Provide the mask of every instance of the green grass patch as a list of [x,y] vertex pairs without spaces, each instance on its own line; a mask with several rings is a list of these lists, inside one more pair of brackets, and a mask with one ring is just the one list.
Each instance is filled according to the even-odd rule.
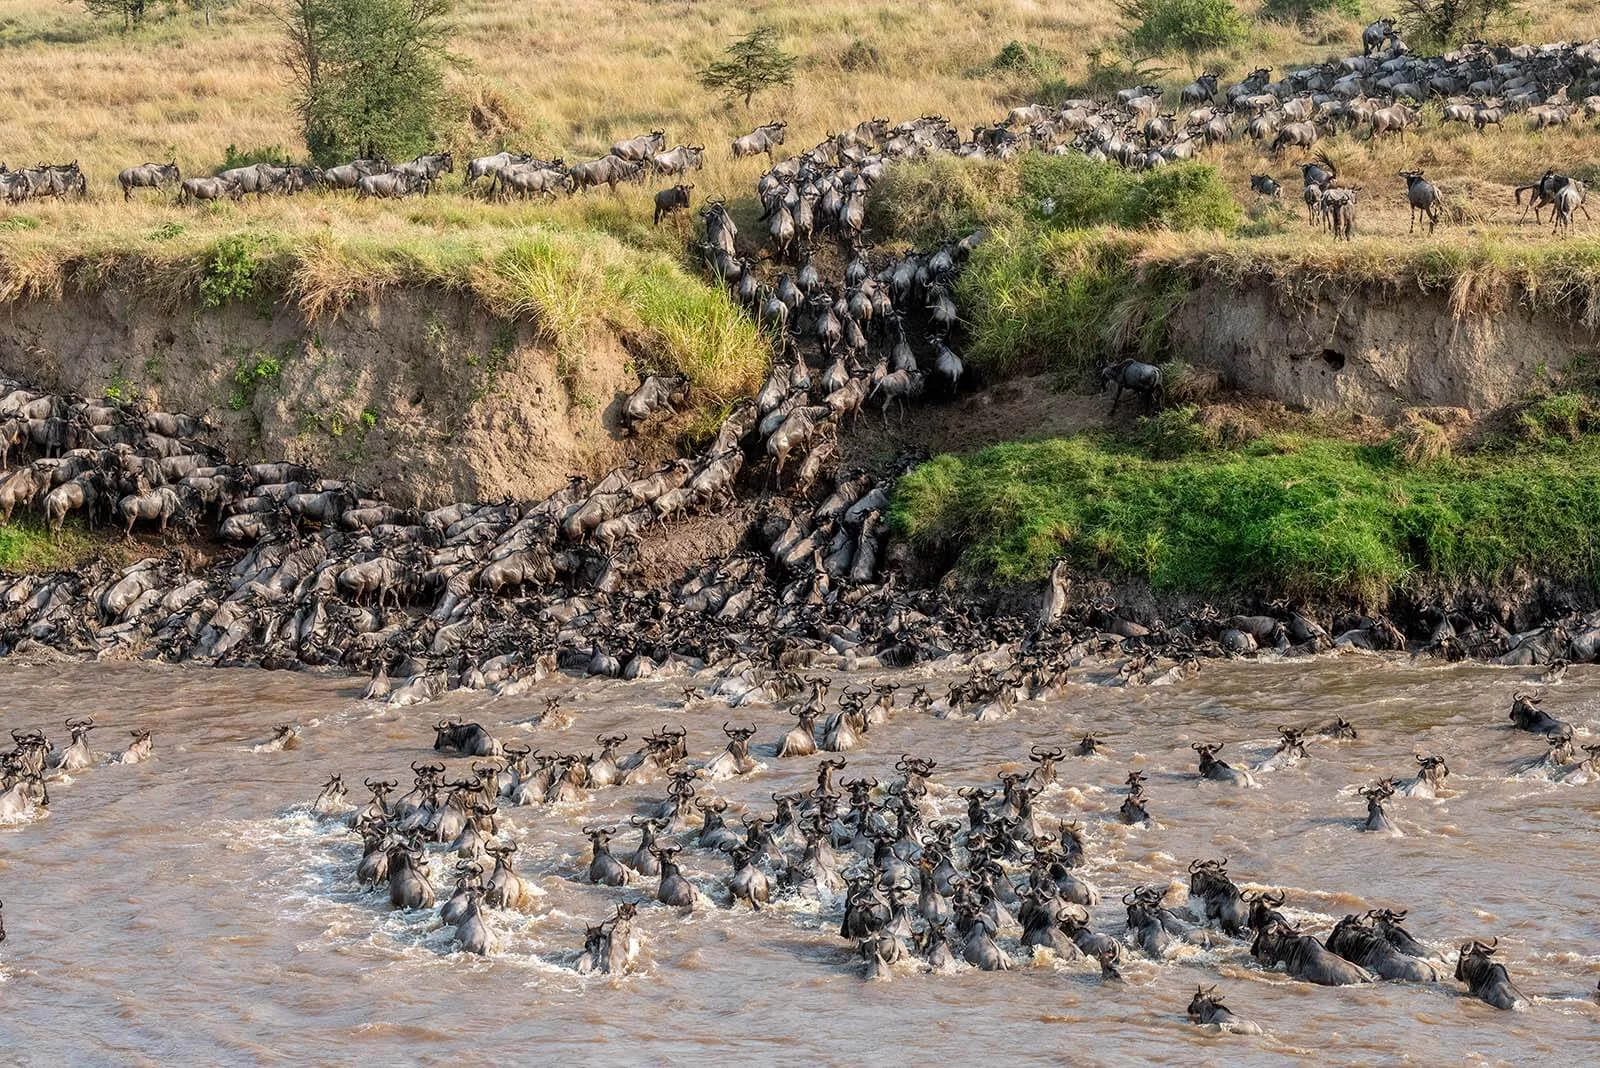
[[1205,593],[1247,591],[1381,603],[1396,589],[1413,580],[1496,582],[1520,569],[1559,581],[1595,580],[1594,543],[1600,531],[1600,442],[1585,438],[1559,454],[1538,450],[1439,461],[1423,467],[1408,466],[1389,448],[1330,440],[1266,436],[1238,451],[1218,453],[1181,448],[1178,460],[1155,460],[1130,443],[1088,436],[999,445],[968,456],[941,455],[900,480],[892,515],[895,528],[926,552],[958,553],[962,571],[1004,582],[1039,580],[1063,554],[1083,569],[1145,580],[1159,590]]
[[75,569],[105,553],[107,547],[104,540],[69,522],[58,537],[51,535],[40,520],[32,516],[18,515],[8,524],[0,527],[0,571],[15,573],[35,573]]

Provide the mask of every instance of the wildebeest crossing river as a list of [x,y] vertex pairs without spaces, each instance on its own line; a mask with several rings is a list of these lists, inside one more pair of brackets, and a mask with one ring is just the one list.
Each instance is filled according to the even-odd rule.
[[[653,877],[619,888],[589,885],[588,825],[616,825],[615,852],[632,852],[639,834],[628,822],[666,797],[666,779],[599,790],[581,802],[499,806],[500,837],[518,842],[517,869],[535,888],[527,910],[484,909],[496,946],[488,959],[457,952],[437,909],[391,910],[386,892],[357,884],[361,837],[309,808],[328,775],[340,771],[359,805],[365,777],[411,781],[410,763],[443,759],[450,779],[468,775],[470,760],[431,749],[439,716],[476,720],[501,739],[547,752],[593,752],[596,734],[643,735],[681,722],[691,763],[705,763],[724,747],[723,722],[755,725],[753,774],[698,786],[701,797],[728,800],[727,818],[772,811],[772,794],[813,790],[819,758],[777,758],[772,747],[793,724],[787,705],[684,698],[693,678],[633,683],[551,679],[526,698],[455,692],[421,710],[363,704],[350,678],[135,664],[4,664],[6,728],[45,728],[60,749],[64,718],[94,715],[96,749],[119,749],[133,729],[153,730],[154,759],[129,766],[99,764],[50,785],[49,815],[0,827],[0,888],[7,939],[0,946],[5,1059],[19,1063],[456,1062],[467,1052],[611,1063],[843,1063],[881,1057],[954,1063],[1001,1054],[1008,1063],[1235,1063],[1495,1059],[1585,1064],[1597,1056],[1600,899],[1594,860],[1600,782],[1540,766],[1546,742],[1507,724],[1512,691],[1543,692],[1543,705],[1593,743],[1598,675],[1580,666],[1546,687],[1533,669],[1501,669],[1351,654],[1279,663],[1216,663],[1177,685],[1124,690],[1089,676],[995,724],[945,718],[907,706],[913,686],[939,694],[966,671],[946,663],[900,672],[897,706],[837,775],[889,784],[902,753],[937,760],[927,801],[941,817],[965,816],[961,787],[994,786],[1001,772],[1030,770],[1030,745],[1074,747],[1085,732],[1101,736],[1098,756],[1065,756],[1034,810],[1042,825],[1079,824],[1087,857],[1078,874],[1099,889],[1089,927],[1122,938],[1125,894],[1138,884],[1169,888],[1168,904],[1182,904],[1192,860],[1222,857],[1241,888],[1282,890],[1285,918],[1321,938],[1341,917],[1379,908],[1410,909],[1404,924],[1436,957],[1443,982],[1324,987],[1293,980],[1252,960],[1248,941],[1214,933],[1210,947],[1185,944],[1163,962],[1124,946],[1120,981],[1105,981],[1097,962],[1028,955],[1011,923],[996,934],[1011,970],[933,972],[913,961],[890,966],[890,982],[866,982],[855,942],[840,938],[842,897],[778,897],[763,911],[727,907],[728,858],[681,834],[680,866],[705,900],[690,913],[656,903]],[[1452,977],[1458,944],[1491,937],[1528,1007],[1504,1013],[1472,997]],[[635,900],[636,969],[623,977],[578,974],[584,930]],[[1398,795],[1384,803],[1399,835],[1363,833],[1365,785],[1416,776],[1416,754],[1444,756],[1451,773],[1439,799]],[[1263,1036],[1216,1035],[1185,1020],[1195,986],[1214,986]],[[1320,725],[1342,715],[1359,729],[1355,741],[1308,740],[1305,760],[1273,767],[1278,725]],[[1255,790],[1200,780],[1191,744],[1218,741],[1235,767],[1255,767]],[[1118,818],[1128,771],[1143,771],[1151,825],[1129,827]],[[450,893],[455,861],[435,845],[427,859],[441,904]],[[300,726],[298,749],[259,748],[283,722]],[[562,696],[562,715],[536,727],[551,694]],[[862,861],[848,846],[838,850],[846,870]]]

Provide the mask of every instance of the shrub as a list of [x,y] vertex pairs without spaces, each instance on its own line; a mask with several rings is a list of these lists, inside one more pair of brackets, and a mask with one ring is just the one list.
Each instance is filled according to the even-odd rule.
[[969,358],[976,364],[1009,365],[1037,362],[1068,375],[1081,373],[1100,360],[1107,347],[1119,302],[1138,292],[1125,243],[1076,230],[1036,233],[1020,227],[999,231],[977,247],[958,283],[958,299],[966,314]]
[[1125,209],[1139,178],[1122,168],[1099,163],[1080,155],[1052,156],[1034,153],[1023,157],[1017,164],[1024,210],[1040,221],[1061,227],[1080,228],[1124,221]]
[[1119,0],[1118,7],[1131,43],[1145,53],[1183,52],[1192,66],[1201,52],[1228,47],[1244,40],[1246,33],[1244,22],[1230,0]]
[[858,37],[854,39],[849,47],[841,54],[839,62],[842,69],[849,72],[874,71],[882,68],[882,57],[879,49]]
[[228,404],[232,410],[240,411],[252,406],[255,394],[261,385],[276,382],[282,369],[280,361],[270,356],[259,355],[242,361],[236,369],[233,378],[233,387]]
[[1260,10],[1261,16],[1273,21],[1287,23],[1301,23],[1309,20],[1317,15],[1328,12],[1352,19],[1361,17],[1361,0],[1265,0]]
[[1538,445],[1557,440],[1573,442],[1600,426],[1600,406],[1586,394],[1571,389],[1529,402],[1516,416],[1513,425],[1517,437],[1525,443]]
[[1188,163],[1161,168],[1142,175],[1131,191],[1124,219],[1126,224],[1177,230],[1208,229],[1230,231],[1241,222],[1241,209],[1223,184],[1216,169],[1208,165]]
[[1176,164],[1138,175],[1076,155],[1058,157],[1031,153],[1019,162],[1019,178],[1025,209],[1041,221],[1062,227],[1079,228],[1110,224],[1133,228],[1202,229],[1231,230],[1241,222],[1242,213],[1213,166],[1195,163]]
[[1191,405],[1163,409],[1154,415],[1140,420],[1133,439],[1147,455],[1155,459],[1172,459],[1218,450],[1223,443],[1219,428],[1200,420],[1198,407]]
[[1013,40],[1002,47],[989,66],[992,71],[1001,72],[1041,74],[1057,71],[1061,65],[1061,57],[1049,50],[1035,45]]
[[1415,47],[1438,51],[1458,46],[1469,40],[1488,36],[1492,30],[1505,28],[1516,21],[1520,4],[1517,0],[1401,0],[1399,23],[1407,42]]
[[281,146],[276,145],[255,147],[241,150],[234,144],[230,143],[226,148],[224,160],[218,170],[224,170],[264,163],[283,165],[291,162]]
[[257,276],[260,266],[257,254],[262,243],[259,238],[245,234],[235,234],[221,239],[212,249],[206,261],[200,281],[201,304],[210,309],[230,302],[246,300],[255,295]]
[[1013,214],[1011,203],[1017,192],[1018,170],[998,161],[965,161],[947,155],[891,167],[869,193],[866,211],[868,227],[886,239],[904,241],[923,247],[963,236],[980,226],[993,226],[1007,221]]

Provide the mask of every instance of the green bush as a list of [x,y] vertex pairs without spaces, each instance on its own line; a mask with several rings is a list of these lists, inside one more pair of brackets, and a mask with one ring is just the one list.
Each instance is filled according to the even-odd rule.
[[1233,230],[1243,215],[1213,166],[1197,163],[1181,163],[1138,174],[1077,155],[1057,156],[1031,154],[1018,161],[1019,180],[1025,210],[1041,222],[1060,227],[1081,228],[1103,225],[1118,225],[1131,228],[1204,229]]
[[235,370],[229,404],[232,410],[239,411],[251,407],[257,390],[261,385],[276,382],[281,375],[282,367],[279,360],[270,356],[258,355],[243,360]]
[[263,241],[258,237],[246,234],[235,234],[220,239],[208,254],[200,281],[201,304],[210,309],[230,302],[247,300],[255,295],[257,278],[260,268],[259,252]]
[[264,163],[283,165],[291,162],[281,145],[263,146],[241,150],[234,144],[230,143],[227,147],[222,165],[217,170],[224,170]]
[[1359,18],[1362,12],[1360,0],[1265,0],[1260,10],[1261,17],[1274,21],[1286,23],[1297,23],[1306,21],[1327,11],[1351,19]]
[[1242,42],[1246,35],[1245,23],[1230,0],[1120,0],[1118,4],[1130,42],[1145,54],[1183,52],[1192,64],[1201,52],[1224,48]]
[[1080,228],[1124,222],[1128,205],[1139,178],[1123,168],[1094,161],[1077,154],[1058,156],[1031,153],[1019,159],[1018,172],[1024,209],[1038,221],[1059,227]]
[[1002,72],[1044,74],[1058,71],[1062,65],[1059,55],[1039,46],[1012,40],[1002,47],[990,65],[991,71]]
[[886,241],[904,241],[922,248],[964,236],[980,226],[996,226],[1014,217],[1018,169],[1000,161],[967,161],[947,155],[891,167],[870,191],[866,208],[868,227]]
[[1240,224],[1242,217],[1241,209],[1223,184],[1215,168],[1205,164],[1185,163],[1161,168],[1142,175],[1130,193],[1125,214],[1125,224],[1179,230],[1208,229],[1230,231]]
[[1117,301],[1136,287],[1127,260],[1128,249],[1122,244],[1078,229],[1042,233],[1020,227],[1000,230],[978,246],[958,282],[958,303],[966,310],[967,356],[975,364],[1001,367],[1039,363],[1066,373],[1080,372],[1099,360],[1106,347],[1108,326]]
[[1575,442],[1585,435],[1600,427],[1600,405],[1586,394],[1573,390],[1567,390],[1529,402],[1515,417],[1513,424],[1516,436],[1525,443],[1543,445],[1556,441]]
[[1200,419],[1198,408],[1192,404],[1164,409],[1149,417],[1141,420],[1132,438],[1146,454],[1155,459],[1172,459],[1215,451],[1223,445],[1219,428]]

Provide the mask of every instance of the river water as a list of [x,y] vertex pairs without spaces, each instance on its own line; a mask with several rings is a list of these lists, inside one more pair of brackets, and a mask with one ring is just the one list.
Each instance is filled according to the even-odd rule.
[[[1530,672],[1347,655],[1295,662],[1214,664],[1186,683],[1143,690],[1075,683],[1063,699],[1022,705],[1010,721],[982,725],[898,709],[842,773],[888,779],[902,751],[936,757],[944,811],[960,811],[954,787],[991,782],[1036,742],[1067,744],[1089,729],[1104,734],[1106,756],[1067,759],[1040,812],[1081,821],[1089,838],[1090,876],[1105,898],[1091,913],[1095,928],[1121,934],[1120,894],[1136,883],[1185,882],[1190,859],[1224,855],[1240,885],[1284,887],[1290,916],[1320,935],[1340,916],[1379,906],[1410,908],[1407,926],[1453,965],[1456,940],[1490,935],[1531,1007],[1506,1013],[1464,996],[1458,983],[1319,988],[1261,970],[1240,943],[1157,964],[1130,953],[1123,984],[1104,984],[1094,963],[1019,960],[1015,971],[935,975],[904,965],[889,983],[865,983],[852,947],[837,936],[838,904],[784,903],[759,914],[709,906],[684,915],[653,902],[654,882],[621,890],[588,886],[585,823],[624,823],[616,853],[635,848],[626,817],[665,795],[661,783],[598,791],[590,802],[544,808],[501,807],[523,871],[544,892],[530,914],[489,911],[500,948],[489,960],[456,953],[435,912],[391,912],[385,892],[355,885],[359,838],[306,812],[327,774],[340,770],[360,802],[366,775],[410,781],[409,762],[430,758],[434,718],[458,714],[546,750],[590,750],[595,733],[688,725],[691,757],[715,754],[725,718],[757,724],[758,773],[714,787],[735,804],[770,809],[771,792],[812,788],[815,759],[777,760],[770,747],[793,722],[779,706],[682,705],[684,681],[629,683],[554,678],[523,699],[458,693],[417,709],[362,704],[356,679],[135,664],[0,665],[5,697],[0,727],[45,727],[61,745],[65,716],[93,714],[98,748],[112,748],[134,726],[154,729],[156,759],[134,766],[98,766],[53,786],[49,816],[0,828],[0,890],[9,940],[0,945],[0,1060],[19,1064],[444,1063],[466,1054],[594,1063],[935,1063],[999,1057],[1006,1063],[1317,1063],[1600,1062],[1600,884],[1595,852],[1600,785],[1559,782],[1525,767],[1546,745],[1504,725],[1512,691],[1541,688]],[[1339,714],[1361,729],[1358,742],[1311,744],[1309,760],[1259,775],[1260,789],[1240,790],[1197,780],[1190,742],[1227,741],[1222,756],[1246,765],[1272,752],[1276,725],[1322,723]],[[1391,801],[1401,837],[1362,833],[1360,787],[1384,775],[1411,776],[1414,751],[1446,756],[1455,797]],[[582,977],[573,970],[586,923],[599,923],[623,898],[640,900],[641,970],[628,978]],[[1197,983],[1216,984],[1234,1010],[1265,1028],[1263,1037],[1213,1036],[1186,1022],[1183,1011]],[[1585,728],[1600,719],[1598,675],[1577,667],[1545,690],[1544,708]],[[1126,828],[1116,818],[1128,769],[1146,771],[1154,827]],[[722,901],[725,858],[686,850],[685,870],[703,892]],[[577,723],[569,729],[525,726],[551,693],[564,694]],[[294,752],[254,752],[280,721],[300,724],[304,745]],[[895,676],[941,689],[965,669],[928,667]]]

